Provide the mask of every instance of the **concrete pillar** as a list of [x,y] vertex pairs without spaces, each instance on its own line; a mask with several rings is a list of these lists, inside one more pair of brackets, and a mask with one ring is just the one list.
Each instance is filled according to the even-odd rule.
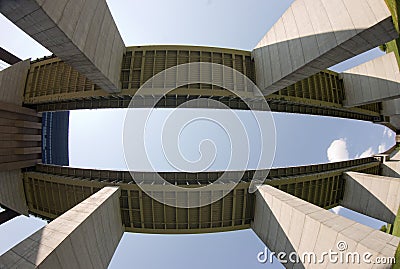
[[81,1],[75,0],[16,0],[14,1],[1,1],[0,12],[30,36],[71,66],[107,92],[118,92],[120,88],[119,81],[121,64],[125,46],[105,0],[85,0]]
[[8,251],[0,257],[0,268],[83,268],[107,268],[110,261],[123,233],[123,227],[121,222],[119,198],[120,196],[120,190],[116,187],[105,187],[65,213]]
[[296,0],[267,33],[257,45],[252,54],[255,61],[257,84],[265,94],[270,94],[336,64],[397,38],[398,34],[393,24],[391,14],[384,0],[340,0],[334,1],[324,0],[320,1],[310,0]]
[[[396,148],[386,159],[382,161],[381,166],[381,174],[384,176],[396,178],[400,178],[400,152],[399,148]],[[396,142],[399,136],[397,134],[396,137]]]
[[[268,185],[262,185],[256,193],[255,212],[252,228],[254,231],[270,250],[276,253],[282,252],[286,253],[285,259],[289,262],[283,265],[287,268],[325,268],[333,266],[340,268],[346,267],[369,268],[390,268],[390,264],[379,266],[375,264],[368,264],[361,259],[361,264],[343,263],[338,262],[334,264],[330,263],[329,257],[325,255],[324,262],[314,263],[314,258],[310,260],[306,259],[303,263],[291,263],[288,256],[294,251],[301,257],[307,257],[306,252],[315,254],[317,260],[321,258],[324,252],[334,251],[341,255],[346,255],[351,252],[357,252],[361,255],[367,252],[372,254],[371,260],[377,257],[393,257],[400,241],[399,237],[393,236],[360,224],[309,203]],[[340,243],[342,240],[346,244]],[[340,250],[345,245],[345,249]]]
[[1,204],[10,209],[23,215],[28,215],[28,207],[26,199],[25,194],[23,183],[23,176],[19,168],[18,170],[0,171],[0,204]]
[[393,99],[400,98],[400,74],[398,64],[394,52],[392,52],[360,65],[341,73],[341,77],[343,78],[345,95],[344,106],[349,107],[357,106],[372,103]]
[[396,178],[373,175],[355,172],[347,172],[342,175],[345,180],[345,193],[341,205],[345,207],[360,213],[383,221],[389,223],[394,223],[400,204],[400,180]]
[[[23,102],[25,86],[26,81],[29,68],[30,68],[30,59],[17,63],[1,71],[0,72],[0,101],[17,105],[21,106]],[[0,7],[4,4],[2,1]]]

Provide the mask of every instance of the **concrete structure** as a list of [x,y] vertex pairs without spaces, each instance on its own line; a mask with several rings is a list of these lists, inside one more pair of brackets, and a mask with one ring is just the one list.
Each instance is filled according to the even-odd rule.
[[[24,186],[29,212],[37,216],[50,220],[55,219],[64,212],[103,187],[111,185],[119,186],[121,190],[121,216],[126,232],[173,234],[180,233],[194,233],[219,232],[250,228],[251,221],[254,217],[254,195],[248,192],[250,181],[255,171],[247,171],[233,191],[217,202],[198,208],[177,208],[165,205],[153,199],[137,185],[128,171],[116,171],[85,169],[38,164],[33,171],[24,172]],[[360,159],[336,163],[283,168],[271,169],[266,182],[267,184],[326,209],[339,205],[344,193],[344,181],[342,177],[343,172],[354,171],[373,174],[379,174],[380,162],[373,158]],[[190,185],[201,186],[207,185],[220,177],[222,172],[187,173],[179,172],[166,172],[158,174],[173,184],[184,186]],[[155,178],[152,172],[136,172],[133,176],[138,180],[142,178],[148,179]],[[236,181],[240,172],[230,171],[226,176]],[[164,191],[164,195],[172,200],[176,197],[175,192]],[[207,192],[198,194],[207,199],[212,193]],[[160,191],[158,185],[153,188]]]
[[345,186],[345,193],[341,205],[345,207],[368,216],[381,220],[387,223],[394,223],[400,204],[400,180],[397,178],[387,177],[376,175],[372,175],[354,172],[344,172]]
[[[32,62],[28,76],[24,99],[24,104],[35,107],[39,111],[50,111],[80,109],[113,108],[126,108],[131,100],[131,96],[151,77],[167,68],[184,63],[202,61],[225,65],[241,72],[254,82],[256,82],[254,62],[251,58],[251,52],[238,50],[210,47],[159,45],[155,46],[138,46],[126,48],[126,53],[123,58],[123,63],[120,71],[121,75],[122,91],[117,94],[109,94],[103,91],[83,75],[56,57],[49,57]],[[347,108],[343,107],[343,88],[342,83],[337,73],[326,70],[265,97],[272,111],[281,112],[310,114],[348,118],[375,122],[381,120],[379,104],[371,104],[366,106]],[[177,107],[188,99],[209,98],[221,102],[233,109],[247,109],[246,104],[239,98],[230,92],[215,85],[197,84],[192,84],[172,91],[158,102],[158,107]],[[234,89],[242,91],[241,95],[250,99],[254,98],[250,87],[242,80],[230,74],[223,74],[214,70],[212,77],[223,77],[225,82]],[[137,107],[144,107],[154,95],[143,96],[142,102],[137,102]],[[198,74],[189,69],[186,76],[195,78]]]
[[[379,156],[335,163],[272,169],[264,185],[260,187],[255,195],[247,191],[255,171],[228,171],[228,179],[240,179],[239,184],[223,198],[211,204],[197,208],[180,208],[161,204],[145,193],[134,179],[154,179],[154,173],[81,169],[40,163],[40,143],[45,147],[48,131],[45,118],[46,134],[40,135],[40,112],[79,109],[127,107],[133,95],[148,79],[167,68],[186,63],[209,62],[228,66],[244,74],[264,91],[264,96],[273,111],[341,117],[383,123],[400,134],[400,118],[398,104],[398,72],[392,53],[342,74],[323,69],[398,37],[393,22],[398,17],[389,12],[384,0],[296,0],[252,52],[230,49],[188,46],[139,46],[125,48],[105,1],[28,0],[0,1],[0,12],[55,54],[32,62],[19,62],[0,73],[0,204],[18,214],[32,214],[53,222],[0,257],[0,267],[81,268],[106,268],[123,232],[164,233],[195,233],[218,232],[252,228],[271,250],[291,252],[315,251],[318,256],[324,251],[335,250],[338,242],[344,240],[348,245],[348,251],[370,252],[375,256],[393,257],[400,239],[366,227],[330,213],[325,210],[341,204],[360,212],[392,223],[399,206],[399,185],[396,178],[400,177],[398,148]],[[197,83],[178,88],[161,98],[158,107],[176,107],[188,100],[199,98],[215,99],[234,109],[247,109],[245,102],[224,88]],[[191,173],[159,173],[162,177],[172,184],[201,186],[215,182],[223,172]],[[245,100],[255,99],[251,86],[233,72],[220,72],[215,68],[210,77],[222,78],[228,88],[240,91]],[[152,189],[171,201],[177,201],[178,194],[155,184]],[[224,183],[218,190],[198,193],[200,199],[207,199],[224,191]],[[145,107],[152,95],[145,94],[135,101],[136,107]],[[195,78],[201,77],[201,72],[186,70],[179,75]],[[303,262],[296,267],[313,267],[309,263]],[[362,268],[373,267],[363,263]]]
[[392,52],[360,65],[341,73],[345,87],[345,95],[344,106],[348,106],[351,107],[370,103],[374,103],[386,100],[398,98],[400,97],[400,72],[394,52]]
[[25,32],[49,50],[79,71],[90,79],[104,90],[108,92],[118,92],[120,88],[119,81],[119,67],[120,67],[125,48],[124,44],[105,0],[68,1],[64,0],[55,1],[53,0],[19,0],[15,1],[2,1],[0,7],[0,12]]
[[[311,204],[270,186],[261,186],[256,193],[255,210],[255,216],[252,225],[252,229],[258,236],[268,247],[272,251],[276,253],[283,252],[287,255],[285,258],[288,262],[284,267],[289,268],[327,268],[334,267],[343,268],[344,264],[339,262],[335,264],[329,261],[328,255],[323,256],[323,252],[335,251],[339,253],[344,252],[357,252],[361,254],[368,252],[372,254],[371,261],[377,257],[393,257],[400,242],[400,238],[382,232],[360,224]],[[296,252],[300,257],[307,252],[312,252],[316,255],[317,263],[312,259],[296,265],[290,261],[289,256],[291,252]],[[346,268],[391,268],[386,264],[380,265],[369,264],[360,259],[361,263],[345,263]],[[337,243],[343,241],[348,247],[341,251]],[[321,260],[324,262],[317,262]]]
[[289,8],[261,40],[251,54],[255,60],[257,84],[265,94],[271,94],[292,84],[319,72],[324,69],[397,38],[398,34],[392,22],[392,16],[384,0],[347,0],[327,1],[299,0],[294,2]]
[[0,258],[0,268],[80,268],[84,269],[93,268],[107,268],[110,261],[123,233],[123,229],[119,210],[119,203],[120,189],[113,187],[105,187],[65,213],[5,253]]
[[3,61],[8,64],[12,65],[17,63],[21,61],[23,61],[22,60],[14,55],[7,51],[3,48],[0,47],[0,60]]
[[0,204],[14,211],[24,215],[28,215],[28,208],[25,196],[25,191],[23,181],[23,175],[20,170],[13,169],[15,170],[4,171],[0,171]]
[[24,94],[26,78],[30,67],[30,60],[24,60],[26,61],[19,62],[1,71],[0,72],[0,101],[17,105],[21,106],[23,102],[23,98]]

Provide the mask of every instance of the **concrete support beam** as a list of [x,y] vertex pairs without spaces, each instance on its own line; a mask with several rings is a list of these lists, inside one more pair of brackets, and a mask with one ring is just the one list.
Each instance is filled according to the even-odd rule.
[[[256,193],[255,212],[252,228],[254,231],[270,250],[276,253],[282,252],[286,253],[286,260],[291,252],[295,252],[301,257],[306,252],[314,252],[318,260],[322,255],[322,253],[331,251],[342,252],[338,250],[338,242],[342,241],[346,242],[347,247],[345,253],[356,252],[362,254],[369,251],[372,255],[371,259],[378,257],[394,257],[396,249],[400,241],[399,237],[393,236],[360,224],[316,206],[277,189],[271,186],[264,185],[260,187]],[[361,268],[390,268],[391,265],[385,265],[367,264],[361,260],[361,264],[329,264],[329,258],[326,256],[323,263],[316,263],[307,261],[302,264],[295,265],[289,261],[283,265],[287,268],[322,268],[333,266],[340,268],[350,268],[354,267]]]
[[392,52],[360,65],[341,73],[341,78],[343,78],[345,94],[344,106],[351,107],[372,103],[393,99],[400,98],[400,72],[394,52]]
[[125,46],[105,0],[18,0],[14,1],[0,1],[0,12],[25,32],[79,72],[87,77],[106,91],[112,93],[120,91],[119,79],[122,57],[125,50]]
[[[25,84],[29,68],[30,68],[30,59],[17,63],[1,71],[0,72],[0,101],[10,103],[21,106],[23,101],[23,97],[25,88]],[[3,3],[4,2],[0,1],[0,9]]]
[[0,48],[0,60],[1,60],[11,65],[15,64],[23,60],[21,60],[21,59],[9,52],[1,47]]
[[121,222],[119,198],[120,194],[119,188],[113,187],[105,187],[65,213],[8,251],[0,257],[0,268],[90,268],[107,268],[110,261],[123,233],[123,227]]
[[28,206],[26,201],[24,188],[23,183],[23,176],[19,168],[18,170],[0,171],[0,204],[1,204],[10,209],[23,215],[28,215]]
[[360,213],[383,221],[389,223],[394,223],[400,204],[400,180],[396,178],[353,172],[347,172],[342,175],[345,180],[345,190],[343,199],[340,205]]
[[308,0],[296,0],[268,32],[257,45],[252,53],[255,63],[257,84],[265,94],[270,94],[336,64],[369,50],[398,37],[398,34],[393,24],[391,14],[384,0],[324,0],[320,1]]

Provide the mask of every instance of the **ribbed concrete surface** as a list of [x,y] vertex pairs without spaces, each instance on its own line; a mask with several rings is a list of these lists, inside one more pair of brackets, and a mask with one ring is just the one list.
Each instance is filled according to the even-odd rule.
[[[322,253],[332,251],[340,252],[337,245],[339,241],[345,241],[347,246],[346,252],[357,252],[362,254],[369,251],[372,255],[371,259],[378,257],[393,257],[400,240],[400,238],[365,226],[321,208],[267,185],[262,185],[256,193],[256,198],[254,222],[252,224],[252,229],[271,251],[276,253],[284,252],[288,255],[292,252],[297,252],[300,256],[305,252],[313,252],[318,258],[322,257]],[[391,268],[389,264],[383,265],[360,263],[362,264],[335,264],[329,263],[329,258],[325,256],[325,262],[316,264],[311,263],[299,264],[294,264],[289,262],[284,265],[287,268],[363,268]]]
[[353,172],[346,172],[343,176],[345,180],[345,193],[341,205],[345,207],[360,213],[383,221],[387,223],[394,223],[400,204],[400,180],[396,178]]
[[252,52],[256,67],[257,84],[264,93],[269,94],[310,76],[320,71],[396,38],[398,35],[393,25],[391,15],[384,0],[296,0],[261,40]]
[[25,32],[64,61],[98,85],[107,92],[118,92],[120,88],[119,81],[121,64],[125,46],[105,0],[18,0],[14,1],[1,1],[0,12]]
[[343,78],[345,93],[344,107],[350,107],[383,101],[391,99],[400,98],[400,72],[394,52],[391,52],[348,70],[339,75]]
[[123,233],[123,229],[121,221],[119,201],[120,193],[119,188],[113,187],[105,187],[59,217],[11,249],[0,257],[0,268],[82,268],[82,269],[93,268],[99,269],[107,267],[121,238]]

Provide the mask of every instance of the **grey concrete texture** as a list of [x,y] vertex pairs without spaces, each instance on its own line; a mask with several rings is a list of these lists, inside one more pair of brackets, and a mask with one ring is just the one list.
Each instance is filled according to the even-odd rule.
[[344,106],[349,107],[357,106],[372,103],[399,98],[400,98],[400,72],[394,52],[391,52],[348,70],[340,74],[341,78],[343,78],[345,94]]
[[24,94],[26,78],[30,67],[30,59],[23,61],[19,62],[1,71],[0,72],[0,101],[10,103],[17,105],[22,105]]
[[400,180],[397,178],[374,175],[354,172],[347,172],[342,175],[345,180],[345,193],[340,205],[365,215],[378,219],[387,223],[394,223],[400,204]]
[[386,116],[389,116],[400,115],[400,98],[396,99],[394,99],[382,102],[382,114]]
[[121,220],[119,199],[120,195],[120,191],[118,187],[105,187],[59,217],[15,246],[0,257],[0,268],[93,268],[107,268],[122,236],[123,232],[123,228]]
[[28,208],[25,196],[25,193],[23,183],[23,176],[19,168],[18,170],[0,171],[0,203],[10,209],[23,215],[28,215]]
[[252,53],[255,63],[257,85],[266,94],[270,94],[336,64],[398,37],[398,34],[394,27],[390,13],[384,0],[323,0],[319,1],[311,0],[296,0],[259,42]]
[[[302,200],[268,185],[260,186],[256,194],[255,211],[254,220],[252,224],[252,229],[271,251],[276,253],[283,252],[288,255],[292,252],[296,252],[300,257],[306,252],[313,252],[319,259],[323,252],[333,251],[341,252],[338,248],[338,242],[344,241],[348,247],[344,251],[347,253],[356,251],[362,254],[369,251],[372,255],[371,259],[378,257],[393,257],[397,247],[400,242],[400,238],[368,227],[338,215]],[[313,262],[301,264],[297,263],[289,263],[283,265],[287,268],[389,268],[392,265],[386,265],[368,264],[361,261],[360,265],[351,263],[347,264],[339,263],[333,264],[326,258],[323,263],[314,264]]]
[[105,0],[17,0],[15,1],[3,1],[0,7],[0,12],[25,32],[64,61],[98,85],[105,91],[112,93],[120,91],[120,72],[122,57],[125,51],[125,46]]

